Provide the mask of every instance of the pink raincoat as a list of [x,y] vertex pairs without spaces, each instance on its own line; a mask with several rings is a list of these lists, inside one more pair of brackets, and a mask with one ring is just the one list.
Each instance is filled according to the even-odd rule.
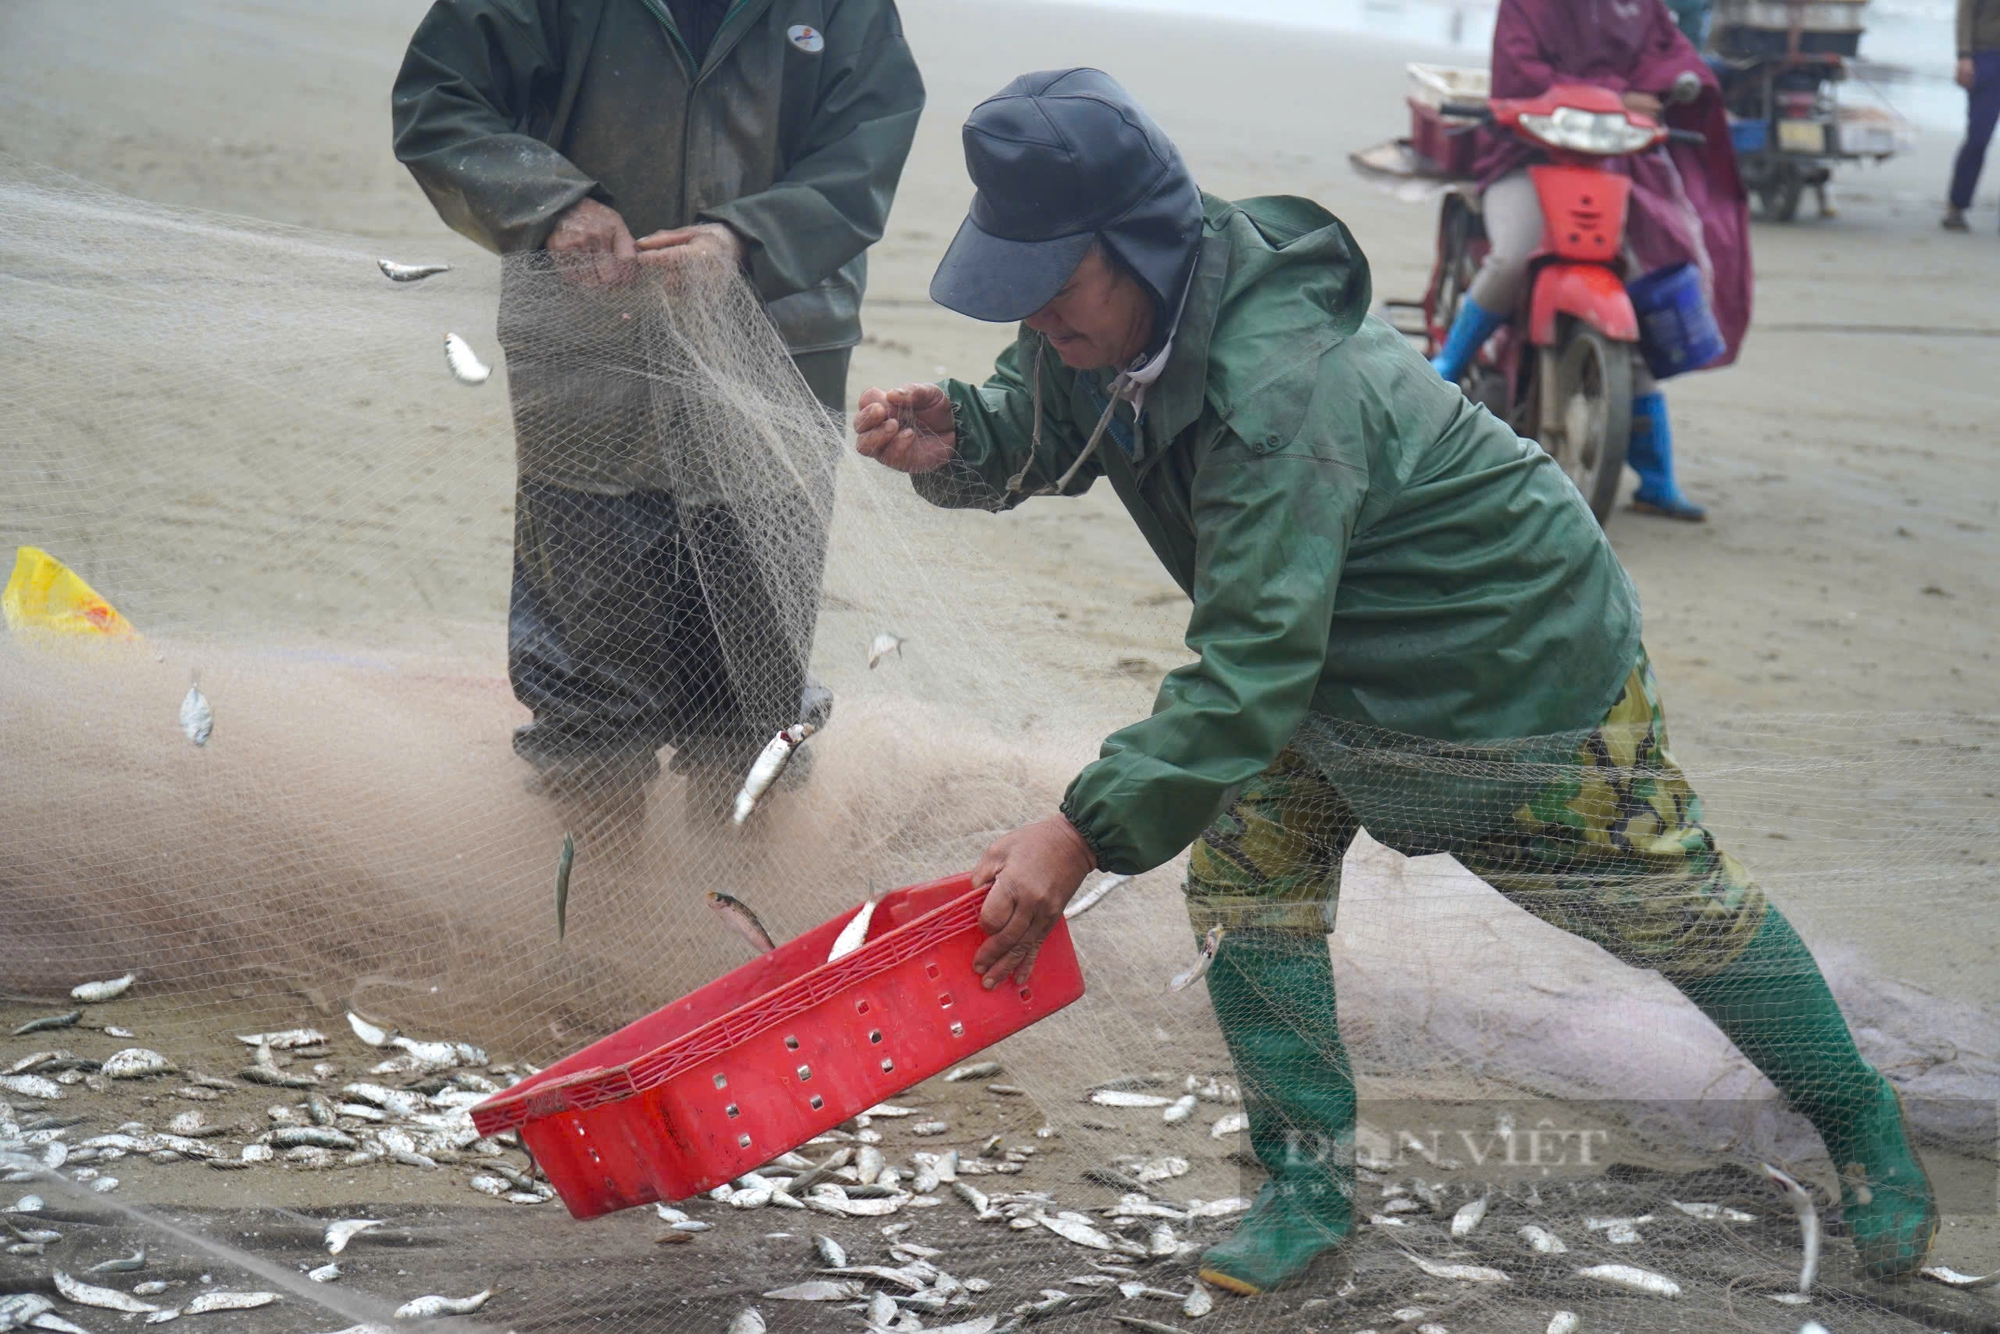
[[[1689,260],[1702,271],[1727,352],[1714,366],[1734,361],[1750,319],[1752,282],[1747,202],[1715,76],[1677,26],[1663,0],[1502,0],[1497,16],[1492,59],[1492,95],[1497,98],[1531,98],[1560,83],[1590,84],[1618,93],[1641,91],[1663,96],[1682,72],[1693,72],[1703,81],[1704,95],[1690,106],[1670,106],[1664,116],[1671,126],[1703,132],[1705,146],[1675,144],[1617,161],[1634,183],[1626,240],[1641,274]],[[1474,172],[1482,186],[1537,158],[1537,148],[1518,136],[1484,130]]]

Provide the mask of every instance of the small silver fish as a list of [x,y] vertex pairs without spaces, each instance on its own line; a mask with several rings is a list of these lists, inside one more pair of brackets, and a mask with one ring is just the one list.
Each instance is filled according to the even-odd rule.
[[378,1048],[386,1046],[394,1034],[394,1029],[384,1029],[369,1022],[352,1012],[348,1012],[346,1016],[350,1027],[358,1038],[369,1046]]
[[268,1046],[274,1050],[291,1050],[325,1044],[329,1040],[323,1032],[312,1028],[297,1028],[257,1034],[237,1035],[238,1041],[254,1048]]
[[1117,1089],[1100,1088],[1089,1095],[1088,1101],[1094,1105],[1119,1108],[1165,1108],[1173,1104],[1174,1100],[1160,1095]]
[[862,906],[842,929],[829,952],[827,961],[831,962],[857,950],[865,942],[876,902],[872,898]]
[[214,724],[214,718],[211,706],[199,687],[198,671],[192,675],[190,687],[179,708],[178,721],[181,729],[189,741],[198,747],[204,746],[211,736]]
[[309,1280],[318,1283],[329,1283],[337,1280],[343,1275],[339,1263],[329,1263],[308,1271],[307,1276]]
[[168,1282],[161,1280],[151,1280],[134,1285],[133,1290],[134,1296],[149,1296],[160,1295],[166,1292],[170,1286]]
[[1076,896],[1065,909],[1063,915],[1066,920],[1079,917],[1094,907],[1112,892],[1133,878],[1127,875],[1105,872],[1091,888]]
[[823,1266],[831,1268],[844,1268],[847,1263],[847,1254],[837,1241],[826,1235],[814,1235],[813,1244],[816,1256]]
[[1194,1094],[1186,1094],[1166,1108],[1163,1114],[1163,1122],[1167,1124],[1177,1124],[1189,1118],[1198,1102]]
[[390,280],[397,283],[413,283],[451,270],[450,264],[404,264],[380,257],[377,261],[379,270]]
[[132,1256],[104,1261],[85,1270],[85,1275],[93,1275],[101,1273],[130,1272],[143,1268],[146,1262],[146,1249],[142,1245]]
[[761,799],[789,763],[795,749],[816,733],[816,725],[805,722],[799,722],[778,732],[764,748],[752,765],[734,802],[733,823],[740,827],[747,821]]
[[1670,1201],[1674,1208],[1691,1217],[1706,1221],[1724,1221],[1736,1223],[1755,1222],[1756,1215],[1713,1203]]
[[272,1304],[280,1300],[276,1294],[264,1291],[246,1292],[212,1291],[193,1297],[182,1309],[184,1316],[220,1311],[250,1310]]
[[113,999],[123,994],[136,980],[136,973],[127,973],[121,977],[109,980],[83,983],[73,988],[70,993],[72,999],[88,1003],[99,1003]]
[[1489,1283],[1507,1283],[1512,1281],[1504,1272],[1494,1268],[1467,1264],[1436,1262],[1406,1251],[1405,1256],[1430,1277],[1466,1282]]
[[1576,1313],[1566,1310],[1559,1310],[1552,1315],[1545,1334],[1577,1334],[1581,1323]]
[[876,635],[871,642],[868,665],[870,670],[875,669],[882,660],[892,653],[900,657],[904,638],[891,633],[883,632]]
[[0,1092],[9,1092],[46,1101],[62,1100],[65,1096],[61,1087],[52,1080],[36,1074],[0,1075]]
[[1212,1139],[1220,1140],[1230,1135],[1245,1132],[1249,1127],[1249,1118],[1246,1112],[1232,1112],[1218,1118],[1211,1128],[1210,1135]]
[[1795,1179],[1770,1164],[1764,1164],[1763,1169],[1768,1177],[1782,1188],[1791,1201],[1801,1229],[1803,1257],[1798,1292],[1801,1296],[1809,1294],[1817,1274],[1821,1241],[1820,1227],[1815,1204],[1810,1193]]
[[491,367],[483,363],[466,340],[456,333],[446,333],[444,343],[447,363],[451,373],[461,383],[473,386],[485,383],[491,375]]
[[1488,1199],[1483,1196],[1467,1203],[1458,1209],[1452,1218],[1449,1229],[1451,1236],[1458,1238],[1468,1237],[1483,1219],[1488,1211]]
[[1066,1240],[1078,1245],[1105,1251],[1116,1249],[1109,1236],[1092,1226],[1066,1218],[1043,1215],[1036,1219],[1041,1225]]
[[[40,1330],[50,1331],[50,1334],[91,1334],[87,1330],[51,1312],[45,1312],[26,1321],[30,1327]],[[147,1316],[147,1323],[151,1323],[160,1317],[156,1316]]]
[[157,1306],[137,1299],[118,1290],[86,1284],[59,1270],[53,1273],[53,1280],[59,1294],[72,1303],[132,1314],[146,1314],[160,1310]]
[[982,1061],[956,1068],[943,1076],[944,1082],[959,1082],[964,1080],[989,1078],[1003,1072],[1003,1066],[998,1061]]
[[762,1293],[766,1299],[791,1301],[849,1301],[861,1298],[865,1290],[864,1285],[857,1281],[822,1280],[809,1280]]
[[408,1320],[433,1318],[446,1315],[463,1315],[478,1311],[492,1295],[491,1289],[487,1289],[468,1297],[454,1298],[437,1295],[428,1295],[411,1300],[398,1307],[394,1313],[395,1318]]
[[1198,954],[1188,967],[1169,981],[1167,989],[1171,992],[1178,992],[1191,985],[1205,975],[1212,963],[1225,933],[1225,928],[1219,924],[1210,928],[1203,938]]
[[725,1334],[766,1334],[767,1325],[760,1313],[753,1307],[740,1312],[731,1322]]
[[575,845],[573,834],[566,831],[558,863],[555,885],[555,902],[559,941],[563,940],[566,930],[566,913],[571,873],[574,861]]
[[79,1010],[61,1014],[41,1017],[25,1023],[13,1030],[13,1036],[20,1036],[74,1026],[81,1019],[83,1012]]
[[101,1073],[111,1079],[135,1079],[174,1071],[176,1067],[161,1054],[147,1049],[127,1048],[116,1053],[104,1061]]
[[2000,1284],[2000,1272],[1982,1276],[1968,1275],[1945,1266],[1929,1266],[1919,1270],[1922,1275],[1949,1286],[1969,1290],[1982,1289]]
[[1680,1285],[1666,1276],[1632,1266],[1617,1264],[1603,1264],[1575,1270],[1576,1275],[1641,1293],[1668,1298],[1678,1298],[1682,1291]]
[[760,953],[767,953],[777,948],[771,935],[751,908],[731,895],[717,891],[709,891],[707,895],[708,904],[731,929]]
[[1518,1229],[1517,1235],[1527,1242],[1534,1251],[1541,1254],[1562,1254],[1567,1252],[1568,1248],[1555,1233],[1535,1225],[1527,1225]]
[[342,1253],[353,1237],[364,1231],[380,1226],[383,1220],[355,1219],[345,1219],[329,1223],[324,1232],[324,1238],[329,1254],[338,1255]]

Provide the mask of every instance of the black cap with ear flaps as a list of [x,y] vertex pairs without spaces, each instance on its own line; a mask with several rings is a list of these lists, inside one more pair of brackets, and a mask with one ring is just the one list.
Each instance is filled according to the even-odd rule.
[[975,108],[962,130],[967,166],[977,190],[967,217],[934,275],[929,294],[939,304],[976,319],[1000,323],[1022,320],[1048,303],[1098,238],[1135,272],[1162,312],[1176,312],[1198,251],[1203,223],[1201,195],[1174,144],[1116,81],[1099,70],[1081,68],[1025,74]]

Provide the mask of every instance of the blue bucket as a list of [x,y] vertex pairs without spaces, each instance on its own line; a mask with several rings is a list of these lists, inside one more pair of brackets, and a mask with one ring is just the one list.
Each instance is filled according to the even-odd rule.
[[1699,271],[1690,261],[1651,272],[1626,287],[1639,322],[1641,349],[1651,375],[1660,380],[1709,365],[1725,354],[1726,345],[1702,288]]

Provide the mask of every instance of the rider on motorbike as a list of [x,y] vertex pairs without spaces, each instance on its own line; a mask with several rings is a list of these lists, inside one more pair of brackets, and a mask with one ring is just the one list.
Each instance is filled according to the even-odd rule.
[[[1748,247],[1748,208],[1714,74],[1679,28],[1663,0],[1503,0],[1497,13],[1490,90],[1495,98],[1533,98],[1558,83],[1586,83],[1620,93],[1628,110],[1704,133],[1705,145],[1673,144],[1622,160],[1633,184],[1627,233],[1628,265],[1634,277],[1687,260],[1696,264],[1728,350],[1714,365],[1733,362],[1749,320],[1751,275]],[[1455,383],[1486,340],[1518,307],[1544,229],[1540,203],[1525,169],[1537,150],[1514,135],[1486,132],[1473,171],[1481,186],[1484,226],[1491,248],[1432,364]],[[1639,511],[1696,522],[1706,511],[1683,496],[1676,484],[1666,402],[1643,364],[1635,361],[1632,431],[1627,457],[1641,479],[1632,506]],[[1664,106],[1662,97],[1686,75],[1698,82],[1698,93],[1686,105]]]

